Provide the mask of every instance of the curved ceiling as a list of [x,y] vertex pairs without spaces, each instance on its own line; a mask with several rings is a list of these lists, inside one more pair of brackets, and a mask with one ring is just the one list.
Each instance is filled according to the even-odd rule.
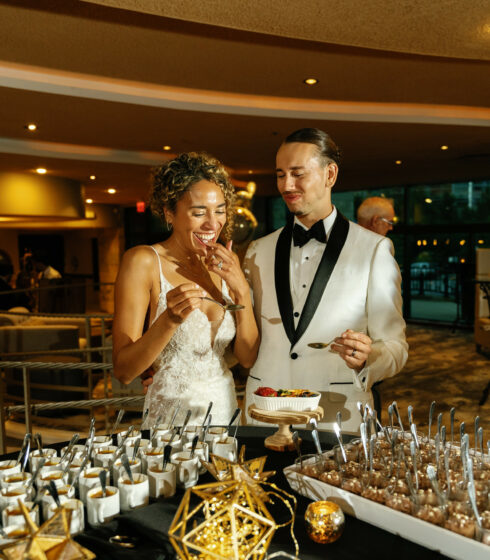
[[[85,183],[87,194],[97,202],[133,203],[146,197],[150,167],[181,151],[206,150],[222,160],[238,180],[256,179],[258,195],[274,194],[274,154],[282,138],[299,127],[316,126],[328,130],[344,151],[344,159],[338,189],[444,181],[490,179],[490,35],[468,36],[477,18],[485,30],[482,15],[490,1],[475,2],[461,14],[461,2],[383,1],[334,3],[326,0],[247,2],[231,0],[201,2],[156,0],[81,2],[74,0],[0,0],[0,171],[30,171],[41,165],[54,175],[72,178]],[[308,75],[318,78],[318,84],[310,88],[302,82]],[[29,121],[38,124],[37,132],[29,133],[24,127]],[[117,187],[116,195],[107,194],[107,187]],[[425,50],[430,42],[440,50]],[[172,147],[167,153],[161,147],[166,144]],[[454,27],[459,16],[460,30]]]
[[340,2],[336,0],[225,0],[210,2],[198,2],[192,0],[92,0],[82,0],[95,4],[227,28],[318,42],[406,53],[486,60],[490,59],[490,2],[484,1],[461,2],[461,0],[429,1],[425,0],[351,0]]

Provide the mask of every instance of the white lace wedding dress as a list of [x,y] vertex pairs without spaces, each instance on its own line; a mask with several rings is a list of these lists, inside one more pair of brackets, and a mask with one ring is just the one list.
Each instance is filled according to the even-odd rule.
[[[224,313],[223,319],[219,321],[209,321],[205,313],[200,310],[194,310],[178,328],[169,342],[153,364],[155,373],[145,399],[144,410],[150,409],[144,428],[152,426],[160,415],[168,421],[179,400],[181,405],[175,424],[181,424],[189,408],[193,411],[189,425],[201,423],[211,400],[213,402],[212,415],[212,424],[227,424],[237,406],[234,382],[224,358],[225,350],[235,335],[235,324],[233,315],[228,311]],[[160,275],[160,293],[154,322],[166,308],[166,293],[174,288],[163,275],[160,258],[156,250],[152,247],[157,256]],[[222,287],[223,298],[232,304],[226,285],[223,280]]]

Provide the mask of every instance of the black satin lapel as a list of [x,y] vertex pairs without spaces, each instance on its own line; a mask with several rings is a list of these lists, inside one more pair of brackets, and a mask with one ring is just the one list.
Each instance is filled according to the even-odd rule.
[[306,300],[294,337],[293,344],[297,342],[305,332],[315,313],[339,256],[345,242],[349,228],[349,222],[344,216],[337,211],[337,215],[325,249]]
[[280,312],[283,325],[289,340],[293,343],[294,337],[294,329],[293,308],[290,289],[290,277],[289,279],[291,242],[292,235],[293,219],[289,219],[287,224],[280,234],[277,242],[275,254],[275,287],[278,305]]

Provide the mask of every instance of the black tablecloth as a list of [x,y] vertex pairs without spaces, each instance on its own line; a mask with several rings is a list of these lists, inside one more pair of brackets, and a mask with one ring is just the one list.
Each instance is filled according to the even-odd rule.
[[[176,555],[167,537],[167,533],[184,492],[179,490],[176,495],[170,499],[162,499],[134,512],[117,516],[113,521],[102,527],[87,530],[75,539],[94,552],[99,559],[143,560],[175,560]],[[299,557],[303,560],[312,560],[327,558],[331,560],[356,560],[373,558],[379,560],[429,560],[446,559],[443,555],[425,548],[347,515],[344,533],[337,542],[326,545],[319,545],[311,541],[306,534],[303,518],[305,510],[310,500],[296,494],[297,502],[296,522],[294,531],[300,547]],[[264,438],[274,432],[274,429],[250,427],[240,427],[238,433],[239,445],[246,444],[246,459],[265,455],[269,456],[264,470],[276,470],[277,474],[270,481],[289,493],[293,493],[281,470],[292,463],[297,456],[292,452],[275,452],[265,448],[263,444]],[[284,551],[294,555],[294,547],[291,537],[289,527],[277,530],[268,552]],[[129,549],[110,543],[109,538],[114,535],[123,535],[137,538],[136,548]],[[285,506],[278,503],[268,508],[278,524],[286,518]],[[309,432],[299,432],[304,440],[303,453],[313,452],[313,447]],[[320,435],[325,449],[332,446],[334,442],[332,434],[324,432]],[[213,482],[212,476],[206,474],[201,477],[199,483]],[[52,447],[61,447],[66,444],[60,444]]]

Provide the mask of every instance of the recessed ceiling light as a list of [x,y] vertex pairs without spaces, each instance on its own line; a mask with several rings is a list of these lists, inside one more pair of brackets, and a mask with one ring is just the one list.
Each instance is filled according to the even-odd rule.
[[163,146],[163,150],[167,151],[171,150],[171,146],[167,145],[164,145],[166,146]]
[[84,201],[88,204],[92,204],[93,203],[93,199],[89,198],[88,198]]
[[253,174],[253,170],[248,170],[248,174]]
[[110,188],[106,190],[108,191],[107,192],[110,194],[114,194],[116,193],[116,189],[114,188]]
[[402,164],[402,160],[397,160],[395,161],[396,165],[400,165]]
[[316,85],[319,81],[318,79],[311,77],[303,80],[303,82],[307,85]]
[[90,175],[89,179],[91,180],[95,180],[96,178],[96,176],[94,175]]
[[45,174],[47,173],[47,169],[43,168],[37,168],[36,171],[38,174]]
[[448,148],[448,146],[447,145],[443,145],[439,148],[442,150],[447,150]]
[[35,131],[37,129],[37,125],[33,123],[29,123],[24,127],[30,131]]
[[425,202],[428,204],[431,204],[432,203],[432,199],[430,198],[425,198]]

